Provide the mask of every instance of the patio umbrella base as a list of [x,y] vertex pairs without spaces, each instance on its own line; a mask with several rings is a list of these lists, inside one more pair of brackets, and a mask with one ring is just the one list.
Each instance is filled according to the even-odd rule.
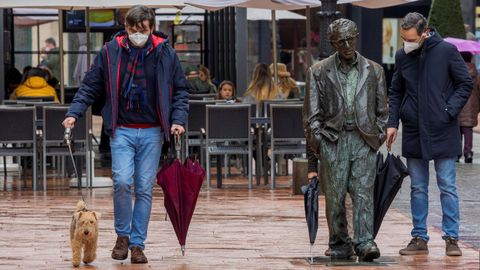
[[305,261],[310,265],[314,265],[337,266],[388,266],[391,264],[397,264],[393,258],[389,257],[381,257],[374,261],[370,262],[358,261],[358,258],[355,256],[353,256],[349,259],[333,259],[333,261],[330,257],[324,256],[315,256],[312,261],[312,257],[305,257]]

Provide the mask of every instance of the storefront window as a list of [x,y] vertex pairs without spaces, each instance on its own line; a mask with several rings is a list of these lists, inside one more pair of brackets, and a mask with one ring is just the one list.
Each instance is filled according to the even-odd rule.
[[[44,66],[49,68],[57,79],[60,80],[59,39],[58,11],[46,9],[14,9],[13,13],[14,19],[13,39],[14,49],[14,65],[21,73],[24,68],[30,66],[34,67],[39,66]],[[63,33],[64,63],[65,85],[70,86],[79,85],[87,69],[87,61],[86,38],[85,33]],[[91,64],[96,54],[103,45],[103,33],[91,33]]]

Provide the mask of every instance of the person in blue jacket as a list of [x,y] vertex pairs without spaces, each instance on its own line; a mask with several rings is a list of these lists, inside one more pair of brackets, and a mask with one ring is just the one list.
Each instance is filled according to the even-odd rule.
[[457,243],[459,235],[459,201],[456,190],[456,158],[462,153],[460,132],[457,117],[470,96],[472,88],[472,80],[462,57],[454,46],[444,41],[434,27],[428,27],[426,19],[419,13],[413,12],[408,14],[402,19],[400,33],[404,42],[404,48],[397,51],[395,58],[395,68],[389,93],[389,119],[387,125],[387,145],[389,149],[396,139],[400,119],[402,123],[402,155],[406,158],[411,181],[411,207],[413,228],[411,232],[412,239],[406,248],[399,250],[400,255],[428,254],[427,243],[429,239],[427,232],[429,170],[429,161],[433,160],[437,178],[437,184],[441,193],[440,198],[443,215],[442,224],[443,238],[446,242],[446,256],[458,256],[462,255]]
[[[73,100],[62,124],[66,128],[73,128],[76,120],[82,117],[87,109],[101,93],[107,97],[102,112],[105,132],[111,137],[111,143],[113,186],[114,223],[117,239],[111,258],[118,260],[126,259],[131,249],[131,263],[148,263],[147,257],[143,254],[151,210],[154,181],[160,159],[162,143],[169,140],[171,133],[182,134],[185,130],[188,112],[188,99],[187,94],[188,84],[175,51],[168,43],[168,39],[164,34],[154,31],[155,15],[153,10],[141,5],[130,8],[126,15],[125,31],[118,32],[111,41],[107,42],[95,59]],[[135,202],[132,204],[132,185],[134,185]]]

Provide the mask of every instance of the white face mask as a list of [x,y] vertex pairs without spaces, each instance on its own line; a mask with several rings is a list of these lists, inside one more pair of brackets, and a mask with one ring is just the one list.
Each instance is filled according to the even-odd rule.
[[137,32],[136,33],[127,35],[130,41],[131,41],[134,46],[139,47],[143,47],[146,43],[149,37],[149,35],[144,34]]
[[410,42],[404,41],[404,50],[406,54],[408,54],[413,51],[419,48],[420,46],[420,44],[416,42]]
[[406,54],[408,54],[413,51],[419,49],[423,44],[426,38],[428,38],[430,35],[427,33],[423,33],[421,36],[421,37],[420,41],[416,42],[412,42],[404,41],[404,50]]

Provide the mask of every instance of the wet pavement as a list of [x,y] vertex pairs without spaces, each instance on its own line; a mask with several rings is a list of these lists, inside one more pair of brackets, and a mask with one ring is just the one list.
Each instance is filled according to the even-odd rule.
[[[256,187],[252,190],[246,190],[247,179],[241,176],[224,180],[224,188],[201,191],[197,206],[188,235],[186,256],[182,256],[173,230],[169,220],[165,220],[165,211],[163,205],[163,195],[158,186],[155,187],[151,222],[145,251],[150,263],[146,265],[132,265],[129,260],[115,262],[109,256],[116,237],[113,225],[112,188],[98,188],[85,192],[87,203],[91,209],[102,213],[97,259],[89,267],[82,264],[81,268],[96,269],[290,269],[329,269],[336,264],[326,263],[312,266],[304,259],[312,254],[320,257],[327,247],[328,232],[325,219],[323,195],[319,199],[319,231],[311,254],[304,214],[303,196],[292,196],[288,188],[279,188],[273,191],[267,186]],[[77,189],[70,189],[65,179],[49,177],[48,183],[49,191],[31,192],[31,179],[8,176],[6,184],[0,177],[0,187],[6,187],[0,194],[0,269],[72,269],[68,233],[69,224],[74,207],[81,194]],[[428,255],[400,256],[397,251],[407,245],[410,239],[409,233],[411,228],[409,198],[409,178],[405,179],[403,186],[384,220],[376,239],[382,254],[376,265],[339,266],[335,269],[440,269],[480,269],[479,255],[479,212],[476,208],[480,202],[477,185],[480,180],[480,134],[475,134],[475,152],[479,154],[472,164],[459,163],[457,174],[461,211],[461,240],[459,244],[464,255],[460,257],[445,257],[445,244],[441,237],[441,209],[439,203],[439,193],[434,178],[435,171],[431,169],[429,230],[430,238]],[[290,185],[290,177],[278,176],[279,187]],[[102,176],[110,175],[110,169],[104,168]],[[400,140],[393,148],[399,154]]]
[[[463,157],[457,165],[457,190],[460,201],[460,216],[461,220],[460,229],[460,238],[465,244],[475,248],[478,251],[480,247],[480,212],[478,209],[480,205],[480,133],[474,133],[473,144],[474,159],[472,164],[467,164],[463,162]],[[442,214],[440,202],[440,193],[436,183],[435,171],[433,167],[433,162],[430,162],[430,169],[429,198],[429,214],[427,222],[427,226],[432,226],[439,232],[441,232],[441,226]],[[410,205],[410,179],[408,176],[404,181],[402,188],[393,203],[392,207],[411,218]],[[401,154],[401,133],[397,141],[392,148],[392,152]]]

